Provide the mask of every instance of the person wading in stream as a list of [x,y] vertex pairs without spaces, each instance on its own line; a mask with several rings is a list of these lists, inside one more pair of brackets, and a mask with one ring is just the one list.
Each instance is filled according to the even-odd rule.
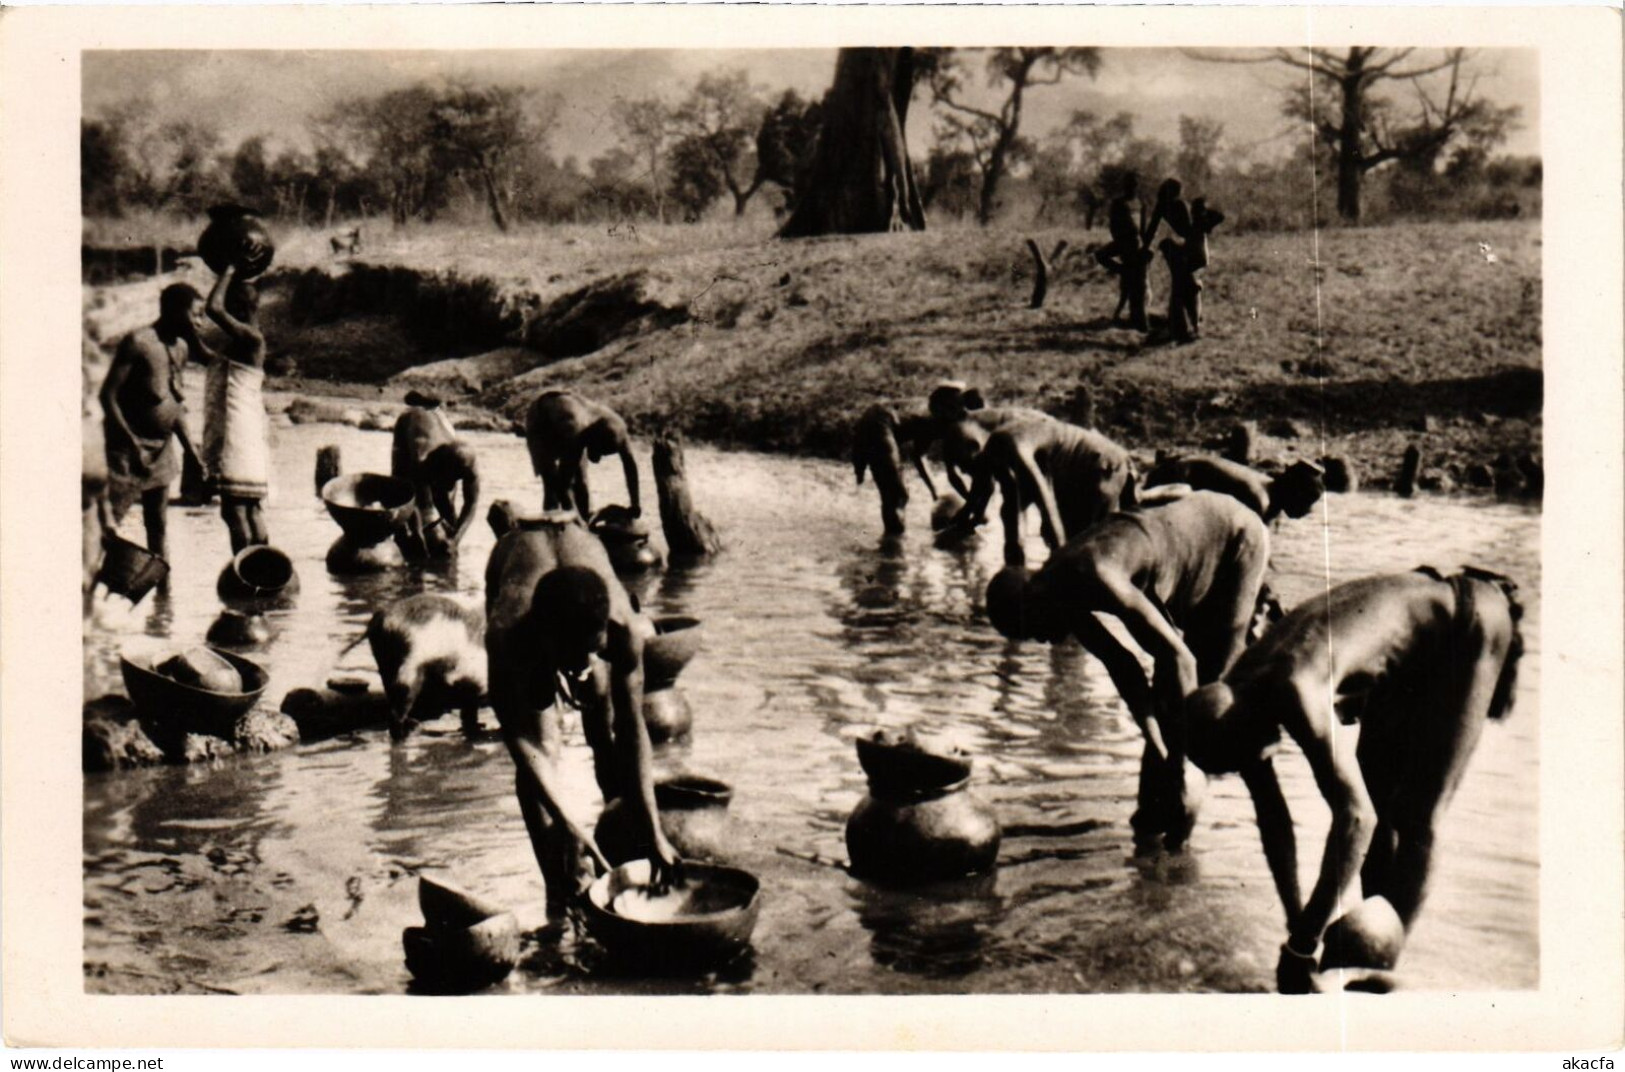
[[539,394],[527,412],[525,436],[534,471],[543,481],[543,510],[576,509],[584,520],[592,517],[583,461],[596,462],[611,454],[620,455],[633,519],[641,516],[639,477],[625,421],[609,408],[564,389],[552,389]]
[[480,495],[476,453],[465,443],[460,442],[439,400],[412,392],[406,399],[410,407],[397,418],[393,431],[390,474],[414,485],[416,507],[401,538],[404,552],[413,560],[445,557],[454,553],[473,525]]
[[502,530],[486,569],[487,653],[491,704],[516,767],[516,792],[535,855],[544,877],[549,914],[557,916],[592,877],[584,851],[604,869],[609,866],[590,834],[574,819],[561,800],[557,765],[563,749],[557,699],[579,709],[599,786],[606,800],[627,795],[650,835],[654,885],[663,887],[680,877],[680,859],[660,828],[650,769],[651,748],[642,715],[644,643],[655,631],[652,623],[638,611],[614,573],[604,547],[573,512],[553,512],[533,521],[493,515],[493,526]]
[[[1187,785],[1182,711],[1185,698],[1201,684],[1218,680],[1241,654],[1260,599],[1269,552],[1268,531],[1257,514],[1233,498],[1213,492],[1191,492],[1167,502],[1109,516],[1071,539],[1036,573],[1008,565],[988,585],[985,608],[992,623],[1004,637],[1058,643],[1073,635],[1101,661],[1145,738],[1139,781],[1138,806],[1131,820],[1137,851],[1179,850],[1190,834],[1199,802],[1200,778]],[[1138,658],[1106,629],[1095,614],[1115,616],[1154,663],[1154,676],[1148,684]]]
[[[1385,897],[1408,931],[1424,903],[1437,827],[1488,720],[1501,720],[1511,707],[1522,644],[1516,586],[1504,576],[1470,568],[1448,576],[1425,567],[1411,573],[1370,577],[1342,584],[1296,607],[1217,680],[1196,691],[1186,702],[1186,745],[1190,759],[1209,774],[1239,773],[1252,796],[1265,854],[1287,917],[1288,935],[1280,954],[1276,978],[1281,992],[1300,993],[1313,989],[1318,947],[1341,897],[1358,873],[1363,897]],[[1315,885],[1306,903],[1300,896],[1293,822],[1271,762],[1283,729],[1299,745],[1333,817]],[[1360,725],[1356,738],[1339,726]]]
[[197,454],[186,428],[185,400],[181,388],[181,373],[190,356],[204,357],[208,352],[198,340],[196,317],[199,293],[187,284],[171,284],[160,293],[158,320],[125,336],[120,342],[99,394],[104,415],[106,467],[112,521],[118,521],[137,500],[141,503],[149,552],[166,558],[168,488],[180,473],[180,450],[197,462]]
[[205,466],[222,501],[221,509],[234,555],[249,546],[270,543],[262,504],[269,491],[270,457],[269,428],[263,398],[266,342],[257,324],[258,292],[253,283],[236,278],[237,266],[229,265],[219,275],[206,303],[209,317],[226,335],[226,345],[222,354],[205,351],[210,362],[206,384],[205,423]]

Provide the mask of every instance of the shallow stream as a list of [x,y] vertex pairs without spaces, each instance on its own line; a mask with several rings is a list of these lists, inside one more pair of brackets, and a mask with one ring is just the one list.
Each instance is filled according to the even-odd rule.
[[[978,614],[982,591],[1001,560],[996,531],[960,553],[931,548],[920,491],[901,547],[882,548],[874,492],[837,464],[689,448],[689,475],[697,506],[721,528],[729,550],[711,565],[652,578],[641,592],[647,611],[702,618],[709,644],[681,679],[697,715],[692,741],[659,750],[659,772],[688,771],[727,780],[766,899],[751,956],[703,980],[648,980],[608,971],[587,942],[527,939],[528,962],[497,991],[794,993],[1250,991],[1270,988],[1283,924],[1242,785],[1233,778],[1213,783],[1188,854],[1134,861],[1128,836],[1140,740],[1099,664],[1077,648],[1005,643]],[[86,776],[84,823],[86,988],[101,992],[400,992],[408,988],[400,931],[418,923],[415,873],[445,874],[513,908],[531,931],[544,925],[542,885],[513,796],[512,764],[494,732],[469,743],[451,715],[392,747],[383,730],[215,764]],[[1289,606],[1331,582],[1375,572],[1471,562],[1516,576],[1526,594],[1528,650],[1511,718],[1488,729],[1443,826],[1432,893],[1401,962],[1407,985],[1432,990],[1527,988],[1538,985],[1539,512],[1513,504],[1332,495],[1315,516],[1276,529],[1272,583]],[[955,738],[978,756],[974,791],[995,805],[1006,827],[1099,823],[1083,835],[1006,837],[997,874],[922,891],[879,891],[810,856],[844,862],[843,823],[864,792],[852,740],[870,728],[919,722]],[[264,702],[274,708],[290,688],[319,685],[339,666],[372,668],[365,644],[339,659],[374,608],[400,594],[439,590],[479,603],[491,532],[479,522],[454,567],[353,580],[328,576],[322,556],[338,532],[311,489],[315,450],[338,443],[346,471],[388,471],[389,434],[329,425],[278,426],[272,541],[295,558],[304,587],[296,607],[273,618],[279,635],[261,655],[273,676]],[[86,696],[120,690],[117,650],[146,636],[198,641],[219,610],[214,581],[228,556],[225,529],[213,509],[171,510],[172,586],[134,609],[109,600],[86,635]],[[468,433],[480,454],[485,495],[539,508],[541,494],[517,437]],[[1298,824],[1305,883],[1317,865],[1328,817],[1301,758],[1291,751],[1277,762]],[[600,807],[577,721],[571,718],[570,804],[586,817]],[[620,476],[612,463],[590,473],[597,502],[617,499]]]

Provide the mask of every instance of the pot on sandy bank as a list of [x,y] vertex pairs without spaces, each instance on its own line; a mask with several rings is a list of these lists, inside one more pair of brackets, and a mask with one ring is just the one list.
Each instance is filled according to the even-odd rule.
[[219,737],[229,741],[234,739],[238,719],[253,707],[268,685],[270,677],[263,667],[237,654],[210,649],[212,654],[232,670],[229,688],[212,689],[207,681],[183,682],[158,671],[155,664],[173,665],[173,657],[167,654],[155,658],[147,654],[127,653],[120,656],[121,671],[129,696],[142,715],[169,729]]
[[[654,790],[662,831],[682,858],[727,863],[737,854],[736,833],[728,812],[733,789],[720,781],[696,775],[682,775],[657,781]],[[608,803],[595,828],[594,839],[613,865],[649,857],[651,848],[635,810],[624,796]]]
[[329,572],[337,576],[356,576],[384,571],[404,564],[404,557],[395,543],[389,540],[371,545],[363,545],[347,534],[341,534],[330,547],[324,560]]
[[255,545],[242,549],[223,569],[217,583],[217,594],[226,604],[259,609],[290,606],[301,587],[291,559],[283,552],[267,545]]
[[693,721],[692,707],[684,694],[674,687],[645,693],[642,715],[651,743],[660,744],[683,738],[691,732]]

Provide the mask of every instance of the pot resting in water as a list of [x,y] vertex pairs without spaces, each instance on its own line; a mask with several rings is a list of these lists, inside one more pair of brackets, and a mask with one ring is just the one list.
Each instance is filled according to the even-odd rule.
[[387,541],[370,545],[362,545],[346,534],[341,534],[330,547],[325,558],[326,567],[331,574],[342,576],[351,576],[379,572],[404,564],[404,559],[399,549],[393,542]]
[[865,797],[847,820],[846,841],[853,874],[884,883],[900,885],[937,881],[987,871],[996,863],[1002,832],[994,808],[967,791],[968,780],[945,788],[939,795],[911,801],[893,801],[872,795]]
[[644,694],[643,717],[651,743],[660,744],[679,739],[689,734],[692,728],[693,716],[692,708],[684,694],[676,688],[666,688]]
[[[737,854],[734,824],[727,814],[733,791],[724,783],[695,775],[683,775],[658,781],[655,786],[655,798],[662,829],[669,841],[683,858],[726,863]],[[632,807],[623,796],[607,805],[596,826],[594,839],[612,864],[647,858],[652,848]]]
[[243,549],[224,567],[217,583],[217,594],[226,603],[243,602],[283,605],[290,603],[299,590],[299,580],[290,558],[281,551],[266,545],[255,545]]

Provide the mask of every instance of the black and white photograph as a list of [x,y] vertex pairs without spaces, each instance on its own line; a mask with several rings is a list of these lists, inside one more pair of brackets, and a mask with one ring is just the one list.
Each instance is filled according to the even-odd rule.
[[[1549,215],[1569,212],[1546,173],[1554,131],[1545,95],[1562,54],[1475,33],[1466,11],[1456,33],[1186,38],[1091,36],[1087,18],[1007,35],[986,15],[970,45],[907,44],[893,31],[745,48],[690,32],[665,47],[550,47],[534,33],[484,46],[255,47],[83,45],[76,54],[81,363],[81,769],[49,773],[75,789],[80,977],[83,996],[405,996],[415,999],[568,996],[1335,995],[1373,1011],[1423,995],[1536,995],[1556,984],[1542,912],[1559,858],[1542,821],[1576,768],[1554,767],[1547,721],[1617,719],[1617,695],[1589,711],[1543,706],[1548,516]],[[1618,380],[1611,338],[1598,347],[1602,391]]]

